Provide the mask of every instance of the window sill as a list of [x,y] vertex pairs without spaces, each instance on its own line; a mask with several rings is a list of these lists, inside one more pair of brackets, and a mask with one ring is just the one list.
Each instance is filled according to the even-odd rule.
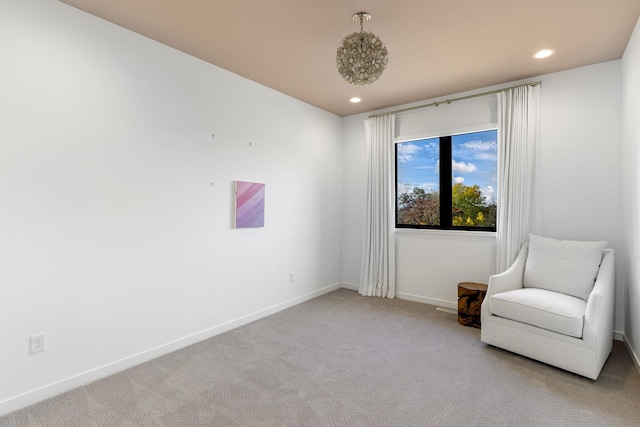
[[435,235],[450,236],[463,237],[484,238],[488,238],[495,239],[497,233],[489,231],[479,231],[457,230],[449,230],[427,229],[399,228],[395,228],[395,233],[400,234],[414,234]]

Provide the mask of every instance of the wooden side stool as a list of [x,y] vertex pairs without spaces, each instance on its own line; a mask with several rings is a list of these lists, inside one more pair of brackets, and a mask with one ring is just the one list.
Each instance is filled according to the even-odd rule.
[[486,295],[488,285],[472,282],[463,282],[458,284],[458,321],[461,325],[470,326],[477,328],[481,328],[481,321],[480,317],[481,309],[481,305]]

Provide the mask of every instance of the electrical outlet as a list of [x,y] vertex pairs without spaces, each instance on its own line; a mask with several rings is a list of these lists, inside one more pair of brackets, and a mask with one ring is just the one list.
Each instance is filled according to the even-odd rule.
[[294,271],[290,271],[290,282],[295,282],[295,273]]
[[45,335],[46,334],[43,333],[35,335],[29,337],[30,349],[30,354],[41,352],[45,350]]

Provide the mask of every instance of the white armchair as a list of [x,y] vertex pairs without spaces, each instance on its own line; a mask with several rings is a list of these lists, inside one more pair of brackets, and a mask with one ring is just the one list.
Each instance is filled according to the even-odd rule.
[[481,307],[481,340],[486,343],[560,368],[596,380],[612,349],[613,337],[614,305],[615,284],[614,279],[614,249],[606,249],[607,242],[592,242],[564,241],[529,235],[529,242],[524,244],[515,262],[507,271],[490,277],[486,296]]

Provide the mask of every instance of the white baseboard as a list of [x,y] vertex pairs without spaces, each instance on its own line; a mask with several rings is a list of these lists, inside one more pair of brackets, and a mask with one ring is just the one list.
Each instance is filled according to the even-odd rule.
[[[455,310],[457,311],[457,301],[452,302],[452,301],[443,300],[432,298],[406,293],[400,292],[396,292],[395,295],[396,298],[406,300],[442,307]],[[347,283],[343,282],[340,287],[347,289],[355,291],[359,290],[359,284]]]
[[343,283],[345,282],[341,283],[341,287],[347,289],[358,292],[357,291],[359,290],[359,286],[358,284],[350,283]]
[[334,284],[315,291],[238,318],[162,345],[105,365],[7,399],[0,402],[0,416],[28,406],[114,374],[137,365],[188,346],[268,316],[340,288],[342,284]]
[[635,367],[640,376],[640,358],[638,354],[634,350],[629,341],[624,333],[620,332],[614,331],[614,336],[620,336],[621,338],[620,340],[624,343]]
[[420,296],[407,293],[396,292],[396,297],[400,299],[412,301],[446,308],[458,311],[457,310],[457,301],[454,302],[450,301]]

